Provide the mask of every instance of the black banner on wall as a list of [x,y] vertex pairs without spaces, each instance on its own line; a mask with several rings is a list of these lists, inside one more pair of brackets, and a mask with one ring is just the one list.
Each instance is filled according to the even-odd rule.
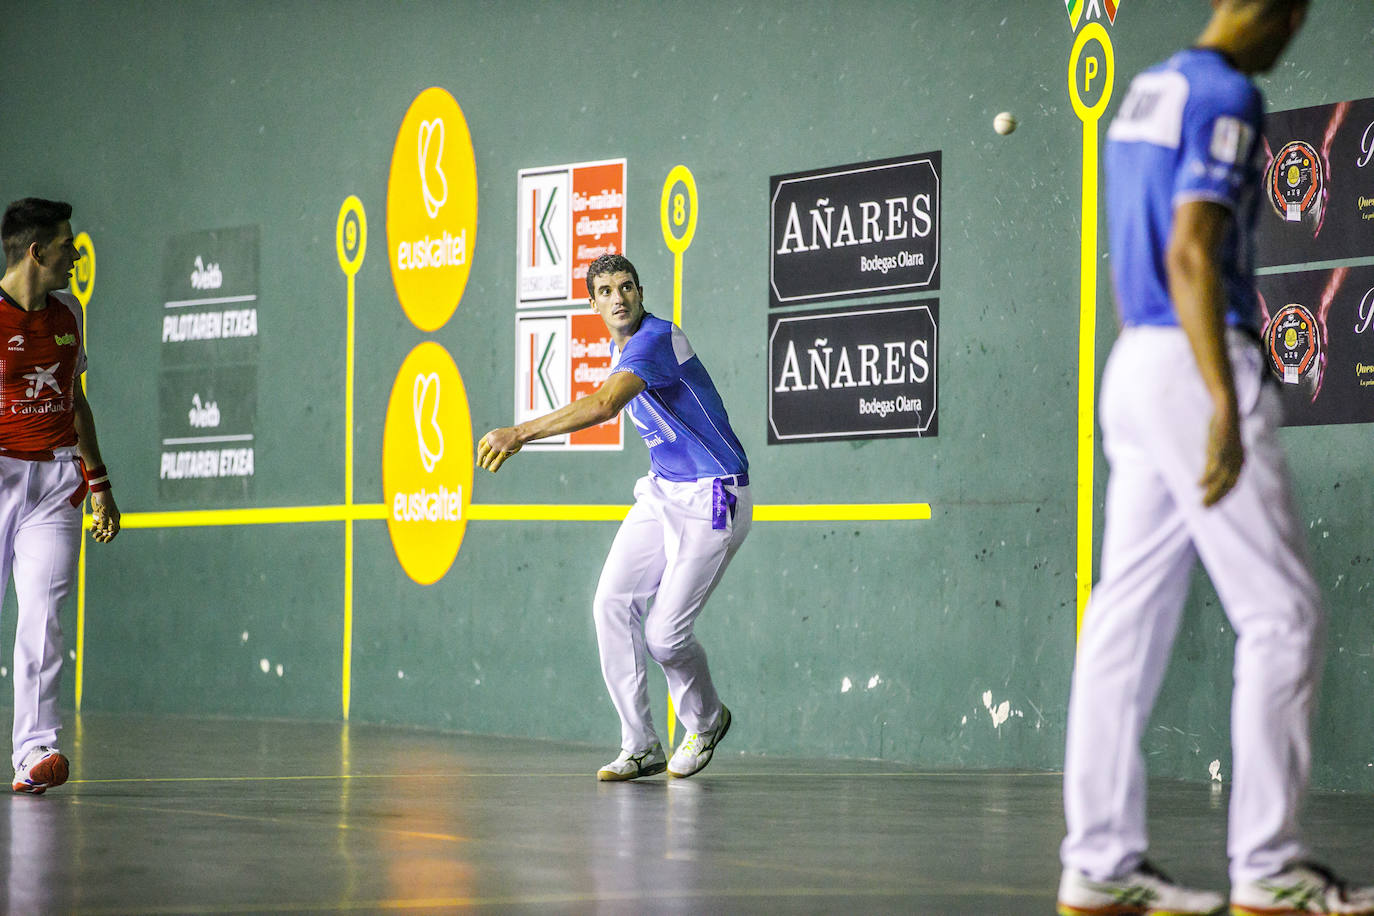
[[770,302],[773,307],[856,295],[939,289],[939,245],[941,202],[941,152],[936,152],[770,177]]
[[257,225],[187,233],[169,239],[165,251],[162,289],[164,302],[159,310],[161,362],[159,378],[159,496],[164,499],[213,504],[234,503],[252,494],[255,477],[255,438],[259,345],[259,230]]
[[1374,255],[1374,98],[1271,113],[1266,116],[1265,137],[1259,153],[1263,174],[1256,233],[1257,265],[1263,267]]
[[938,300],[930,300],[802,313],[775,313],[769,317],[768,444],[896,436],[936,436],[937,430]]
[[1267,275],[1256,278],[1265,311],[1264,345],[1270,370],[1280,385],[1285,411],[1285,425],[1294,426],[1374,422],[1374,265]]

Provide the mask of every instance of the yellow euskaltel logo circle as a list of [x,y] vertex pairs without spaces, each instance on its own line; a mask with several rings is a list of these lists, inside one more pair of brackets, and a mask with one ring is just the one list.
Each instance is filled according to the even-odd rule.
[[468,278],[476,235],[477,213],[477,189],[474,153],[466,120],[456,100],[444,88],[432,87],[417,95],[404,117],[393,149],[388,186],[386,224],[389,263],[394,286],[405,313],[418,328],[431,333],[445,324],[459,304]]
[[382,465],[385,502],[390,539],[403,569],[416,582],[426,586],[439,580],[452,565],[464,536],[471,496],[474,462],[469,405],[461,375],[447,351],[435,342],[423,342],[408,354],[396,376],[386,413]]

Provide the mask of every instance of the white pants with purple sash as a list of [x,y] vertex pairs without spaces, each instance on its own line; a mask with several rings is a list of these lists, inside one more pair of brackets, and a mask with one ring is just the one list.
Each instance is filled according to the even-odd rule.
[[647,688],[647,662],[651,657],[664,671],[676,714],[689,734],[712,727],[722,707],[711,680],[705,651],[693,635],[693,624],[752,525],[752,498],[747,483],[731,478],[676,482],[649,475],[640,479],[634,489],[636,501],[620,527],[603,569],[594,602],[594,617],[604,678],[622,725],[622,748],[637,753],[659,740],[652,721]]

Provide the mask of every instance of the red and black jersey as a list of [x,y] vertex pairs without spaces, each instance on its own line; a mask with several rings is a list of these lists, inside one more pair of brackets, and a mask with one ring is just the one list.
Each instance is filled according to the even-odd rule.
[[40,453],[77,444],[73,411],[75,387],[86,367],[80,305],[69,295],[49,295],[46,307],[30,313],[0,294],[0,452]]

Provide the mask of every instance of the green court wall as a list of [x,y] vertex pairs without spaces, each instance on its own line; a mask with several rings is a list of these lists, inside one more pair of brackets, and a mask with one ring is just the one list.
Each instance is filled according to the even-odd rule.
[[[422,340],[443,344],[464,377],[475,436],[512,419],[517,170],[624,156],[628,164],[628,253],[638,266],[650,311],[670,315],[674,261],[659,232],[659,190],[678,163],[695,174],[700,220],[683,264],[683,325],[718,384],[747,450],[758,504],[928,502],[926,521],[758,522],[698,624],[721,694],[737,716],[728,749],[765,754],[884,758],[929,768],[1059,768],[1074,648],[1082,127],[1069,100],[1068,63],[1075,34],[1059,0],[1017,2],[534,3],[257,2],[4,4],[6,25],[2,194],[70,199],[99,263],[88,313],[89,393],[123,512],[342,504],[346,437],[356,445],[355,503],[381,503],[385,408],[400,362]],[[90,545],[81,658],[74,601],[62,618],[71,650],[63,687],[70,706],[80,661],[83,710],[326,719],[342,717],[345,522],[126,530],[111,546]],[[404,574],[382,520],[355,521],[351,719],[615,745],[619,728],[600,679],[589,604],[615,523],[472,521],[448,574],[426,587]],[[769,176],[933,150],[943,154],[938,437],[766,445]],[[159,336],[164,251],[171,237],[240,225],[260,229],[255,475],[249,492],[201,502],[165,495],[159,480]],[[1284,431],[1331,621],[1317,730],[1315,784],[1331,788],[1374,790],[1373,624],[1366,602],[1374,578],[1367,426],[1320,426]],[[398,128],[409,103],[428,86],[444,87],[461,105],[471,131],[480,200],[470,279],[454,318],[430,334],[404,316],[386,264],[387,175]],[[1228,709],[1233,635],[1206,580],[1199,575],[1146,746],[1153,773],[1206,781],[1212,760],[1230,774]],[[1262,85],[1274,110],[1369,96],[1371,20],[1367,3],[1314,3],[1307,29]],[[648,454],[632,433],[622,451],[528,453],[472,484],[475,504],[627,504]],[[1109,118],[1131,74],[1194,39],[1209,4],[1134,2],[1108,25],[1117,71]],[[356,419],[344,427],[347,284],[335,250],[336,217],[349,194],[365,206],[369,240],[356,283]],[[1114,335],[1105,236],[1098,247],[1096,376]],[[1098,452],[1093,547],[1100,546],[1105,466]],[[1014,135],[995,135],[991,119],[1005,109],[1021,119]],[[12,640],[13,596],[5,605],[5,660]],[[653,703],[662,719],[664,687],[656,676]]]

